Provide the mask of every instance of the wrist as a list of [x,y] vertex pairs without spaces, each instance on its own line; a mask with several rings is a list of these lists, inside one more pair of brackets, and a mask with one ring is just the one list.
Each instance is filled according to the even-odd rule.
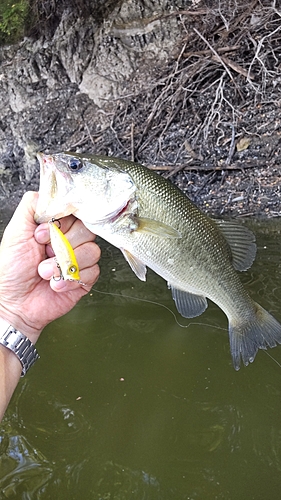
[[12,326],[23,334],[34,344],[36,343],[41,333],[42,329],[38,329],[33,327],[21,316],[12,312],[4,308],[0,303],[0,327],[1,323],[5,322]]
[[22,366],[21,376],[24,376],[30,368],[35,362],[39,357],[36,349],[33,343],[29,339],[28,337],[18,330],[16,329],[5,320],[1,319],[0,322],[0,345],[4,347],[9,351],[14,354]]
[[0,422],[6,409],[18,382],[20,378],[22,370],[22,366],[19,360],[15,354],[11,351],[2,345],[0,345]]

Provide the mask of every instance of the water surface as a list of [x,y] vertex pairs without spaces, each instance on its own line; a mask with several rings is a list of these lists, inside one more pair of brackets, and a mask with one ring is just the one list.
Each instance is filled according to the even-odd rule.
[[[230,358],[226,316],[211,302],[203,315],[191,321],[180,318],[176,312],[169,292],[164,281],[149,271],[147,283],[140,282],[134,275],[118,250],[102,242],[101,277],[95,289],[112,295],[93,292],[83,299],[75,309],[46,328],[37,345],[41,358],[19,385],[0,428],[0,498],[18,499],[149,500],[204,500],[281,499],[281,346],[269,351],[270,356],[260,350],[254,364],[235,373]],[[258,255],[252,269],[240,275],[252,297],[281,320],[280,221],[274,220],[263,222],[248,222],[257,235]],[[164,307],[170,308],[185,328],[178,325],[172,313]]]

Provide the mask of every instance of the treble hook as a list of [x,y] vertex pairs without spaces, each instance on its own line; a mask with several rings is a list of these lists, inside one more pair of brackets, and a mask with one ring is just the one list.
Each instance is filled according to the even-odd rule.
[[51,219],[47,222],[49,223],[53,223],[58,222],[58,228],[61,229],[61,223],[59,217],[58,219],[54,218]]
[[54,259],[55,263],[56,261],[57,268],[58,268],[60,272],[60,276],[53,276],[53,280],[56,281],[64,280],[63,274],[60,266],[55,256]]

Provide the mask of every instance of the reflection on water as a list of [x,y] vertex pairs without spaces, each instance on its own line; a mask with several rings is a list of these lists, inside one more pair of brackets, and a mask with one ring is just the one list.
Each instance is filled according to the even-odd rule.
[[[102,273],[96,289],[104,293],[91,292],[70,314],[47,327],[38,344],[41,359],[19,385],[0,429],[0,499],[26,499],[145,500],[204,500],[279,499],[281,484],[281,346],[267,353],[260,351],[252,365],[237,372],[232,368],[225,315],[212,303],[203,315],[190,321],[177,316],[170,293],[162,279],[150,272],[147,283],[139,282],[117,250],[103,242]],[[280,222],[252,223],[257,236],[258,256],[252,269],[240,275],[252,297],[281,320]],[[184,327],[177,325],[173,313]]]
[[2,437],[0,443],[1,462],[0,483],[1,498],[24,498],[23,495],[27,498],[39,498],[38,495],[46,485],[52,476],[52,471],[50,465],[42,454],[35,449],[26,439],[23,435],[10,435],[6,432]]

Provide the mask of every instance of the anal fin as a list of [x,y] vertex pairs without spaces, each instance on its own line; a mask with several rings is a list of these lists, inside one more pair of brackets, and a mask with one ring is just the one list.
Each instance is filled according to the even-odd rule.
[[203,296],[198,295],[178,289],[172,286],[171,287],[172,296],[175,302],[178,312],[184,317],[188,318],[192,318],[201,315],[205,311],[208,306],[207,299]]

